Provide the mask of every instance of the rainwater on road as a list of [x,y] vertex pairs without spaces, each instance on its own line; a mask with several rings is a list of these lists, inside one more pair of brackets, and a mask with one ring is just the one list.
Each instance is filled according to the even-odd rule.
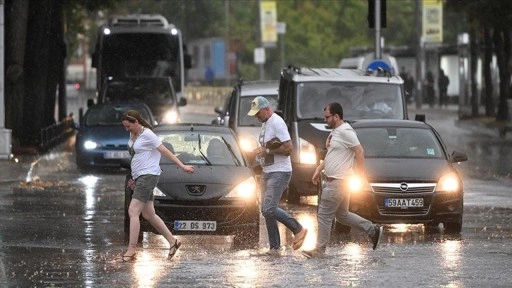
[[[392,225],[386,226],[381,246],[373,252],[368,237],[354,230],[347,239],[334,234],[326,256],[321,258],[307,259],[289,247],[293,236],[281,226],[283,248],[280,256],[258,256],[258,250],[238,250],[232,247],[232,237],[208,236],[178,236],[184,243],[173,260],[167,259],[168,245],[160,235],[148,234],[138,248],[137,260],[132,263],[123,263],[120,258],[125,249],[123,226],[124,216],[124,171],[81,173],[76,170],[72,142],[40,158],[31,172],[31,181],[12,182],[0,185],[0,287],[286,287],[511,287],[510,266],[511,256],[510,243],[512,236],[511,190],[506,170],[510,173],[510,164],[502,163],[500,158],[510,158],[510,138],[502,139],[509,147],[504,147],[497,134],[457,121],[453,112],[425,110],[428,122],[438,129],[449,149],[467,152],[470,160],[460,165],[465,185],[465,211],[462,235],[447,235],[441,231],[427,234],[422,225]],[[303,249],[312,249],[316,240],[316,197],[307,197],[300,206],[283,204],[283,208],[290,212],[311,231],[307,236]],[[268,247],[265,229],[261,226],[260,249]]]

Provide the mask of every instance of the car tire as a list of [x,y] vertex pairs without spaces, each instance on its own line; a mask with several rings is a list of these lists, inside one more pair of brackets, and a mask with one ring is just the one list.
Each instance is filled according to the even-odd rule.
[[439,227],[439,223],[427,223],[429,224],[424,224],[425,233],[427,234],[431,234],[438,233],[440,231]]
[[259,244],[259,224],[258,227],[253,227],[244,229],[234,235],[233,241],[233,245],[235,249],[250,249],[257,248]]
[[300,204],[300,195],[297,190],[293,185],[290,185],[287,190],[287,200],[289,204]]
[[444,232],[448,234],[452,234],[456,235],[461,233],[462,227],[462,219],[459,221],[449,222],[443,223],[444,228]]

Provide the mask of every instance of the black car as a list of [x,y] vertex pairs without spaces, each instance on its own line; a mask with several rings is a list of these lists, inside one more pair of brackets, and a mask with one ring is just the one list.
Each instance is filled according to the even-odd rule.
[[[177,124],[158,126],[154,130],[165,146],[169,149],[185,164],[194,166],[195,171],[192,175],[183,171],[174,163],[163,157],[160,164],[162,171],[158,184],[154,192],[155,199],[154,204],[156,213],[160,216],[171,231],[178,235],[196,234],[217,235],[234,235],[234,245],[238,247],[255,247],[259,242],[259,197],[256,182],[252,172],[243,156],[236,138],[232,130],[227,127],[198,124]],[[127,211],[131,196],[131,191],[127,189],[125,195],[125,233],[129,236],[129,219]],[[141,222],[141,232],[146,231],[157,233],[146,220]]]
[[158,123],[163,124],[171,124],[180,122],[179,106],[185,106],[187,102],[185,98],[178,99],[172,84],[171,78],[167,77],[131,77],[113,78],[113,77],[106,80],[104,87],[99,96],[98,103],[105,103],[115,101],[121,101],[136,100],[146,103],[150,108]]
[[75,146],[76,152],[76,162],[79,169],[84,170],[95,168],[112,168],[119,169],[122,159],[130,158],[128,151],[128,146],[129,134],[123,125],[121,120],[123,113],[129,110],[138,110],[147,122],[155,125],[156,121],[147,105],[140,102],[119,102],[113,103],[96,104],[90,107],[81,119],[76,138]]
[[437,229],[439,224],[443,223],[444,231],[450,233],[460,233],[462,228],[463,208],[463,181],[453,165],[468,159],[465,153],[455,151],[449,154],[441,138],[434,128],[424,122],[405,120],[361,120],[351,123],[365,151],[365,167],[366,179],[352,179],[347,182],[347,189],[351,189],[350,211],[377,223],[390,224],[404,223],[409,224],[425,224],[427,229]]

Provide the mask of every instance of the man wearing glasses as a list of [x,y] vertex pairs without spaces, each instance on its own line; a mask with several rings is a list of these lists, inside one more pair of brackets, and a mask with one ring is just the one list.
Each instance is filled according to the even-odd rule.
[[328,128],[332,130],[326,141],[327,153],[324,160],[317,168],[312,177],[312,181],[316,186],[320,179],[321,173],[325,173],[325,184],[322,188],[322,196],[318,208],[318,214],[317,218],[318,224],[317,244],[315,249],[302,251],[303,255],[309,258],[324,254],[330,238],[332,224],[334,219],[343,224],[348,225],[362,231],[366,232],[371,239],[374,251],[378,246],[382,235],[383,230],[382,226],[374,224],[368,220],[363,218],[356,214],[349,212],[350,193],[345,187],[347,178],[354,175],[364,176],[364,151],[353,128],[343,120],[343,108],[339,103],[335,102],[327,105],[324,109],[324,118]]

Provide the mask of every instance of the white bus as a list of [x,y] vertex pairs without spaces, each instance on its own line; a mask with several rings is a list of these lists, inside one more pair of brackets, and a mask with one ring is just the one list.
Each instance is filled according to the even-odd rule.
[[173,85],[179,99],[184,96],[185,78],[185,69],[190,68],[191,64],[190,56],[185,54],[181,31],[160,15],[137,14],[115,17],[111,19],[107,25],[102,25],[98,31],[98,39],[92,59],[92,67],[97,68],[97,89],[100,94],[107,79],[122,77],[171,77]]

